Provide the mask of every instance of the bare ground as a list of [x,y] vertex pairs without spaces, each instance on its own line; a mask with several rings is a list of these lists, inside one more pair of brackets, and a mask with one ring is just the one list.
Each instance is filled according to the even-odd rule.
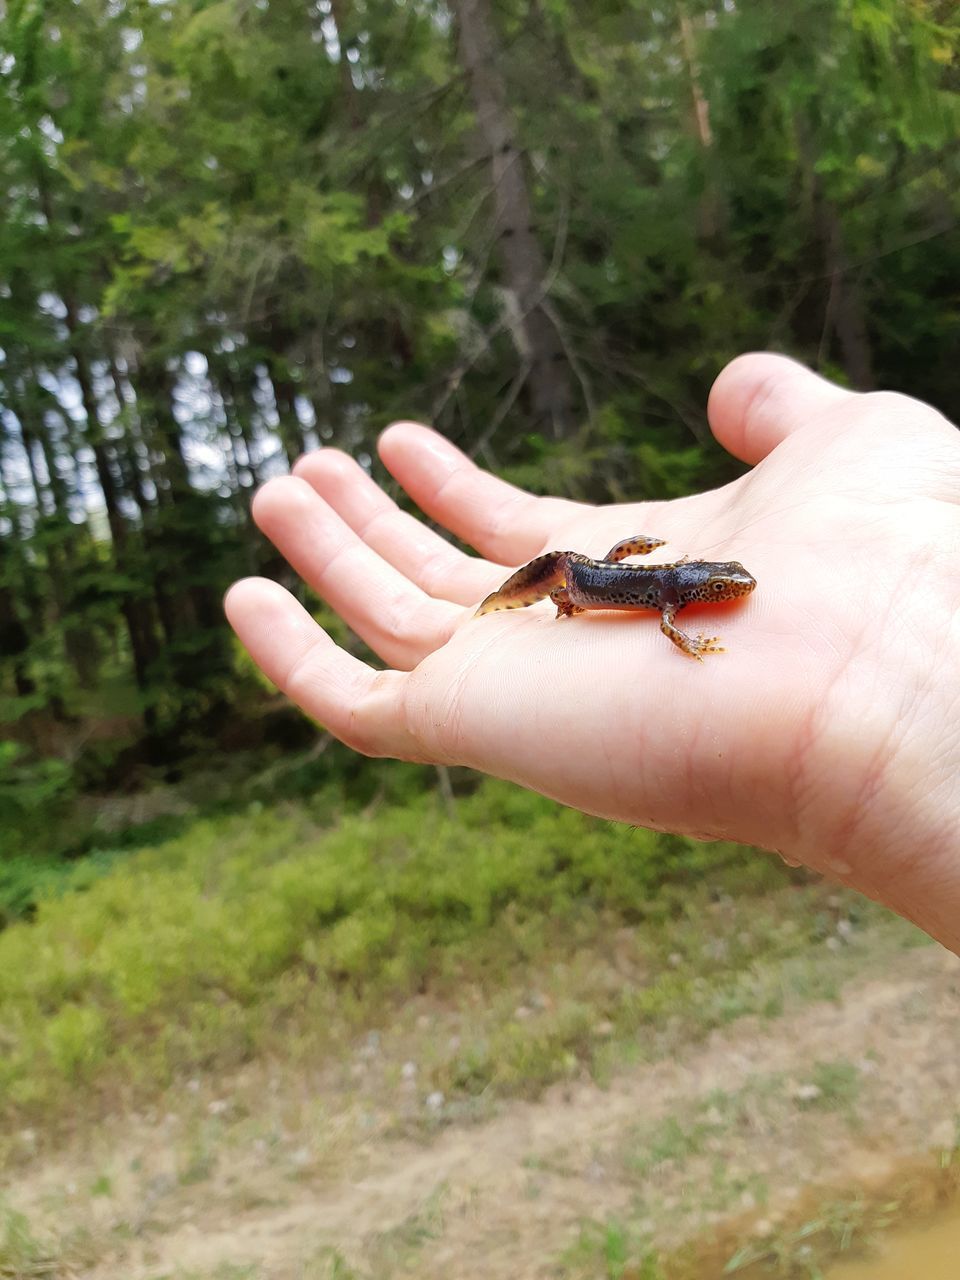
[[535,1103],[505,1102],[458,1121],[438,1098],[419,1106],[432,1122],[400,1126],[394,1102],[261,1064],[230,1082],[196,1081],[166,1098],[167,1112],[121,1118],[26,1163],[6,1195],[63,1275],[134,1280],[195,1276],[273,1280],[406,1276],[496,1280],[609,1274],[583,1247],[584,1222],[610,1223],[666,1249],[744,1214],[758,1234],[770,1233],[810,1184],[852,1187],[883,1181],[903,1157],[956,1146],[960,1094],[960,960],[932,946],[891,955],[884,971],[847,983],[837,1000],[789,1010],[775,1022],[744,1018],[663,1060],[620,1069],[604,1089],[586,1080],[555,1087]]

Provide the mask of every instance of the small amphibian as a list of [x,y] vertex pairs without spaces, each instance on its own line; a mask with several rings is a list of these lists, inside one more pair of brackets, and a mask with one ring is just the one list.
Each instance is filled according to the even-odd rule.
[[691,636],[679,629],[674,621],[678,612],[692,602],[729,601],[749,594],[757,585],[753,576],[738,562],[711,562],[684,558],[674,563],[645,566],[620,564],[628,556],[645,555],[664,544],[664,540],[640,535],[618,542],[602,560],[595,560],[575,552],[551,552],[541,555],[513,574],[499,589],[484,600],[477,611],[477,616],[496,611],[525,607],[548,596],[557,606],[557,617],[569,617],[591,610],[653,610],[659,612],[661,630],[682,652],[700,661],[705,653],[723,652],[717,637]]

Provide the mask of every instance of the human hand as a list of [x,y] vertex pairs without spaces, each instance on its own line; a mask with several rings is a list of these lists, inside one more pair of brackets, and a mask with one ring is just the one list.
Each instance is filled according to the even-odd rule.
[[[466,766],[509,779],[585,811],[642,826],[751,842],[832,876],[886,903],[958,951],[960,941],[960,435],[939,413],[904,396],[848,393],[781,357],[751,354],[729,364],[713,387],[707,412],[719,442],[755,468],[722,489],[675,501],[594,507],[526,494],[478,469],[444,438],[424,427],[402,423],[385,431],[379,447],[384,463],[422,510],[477,549],[482,559],[468,557],[397,507],[354,461],[330,448],[304,456],[292,476],[269,481],[254,498],[255,521],[300,574],[393,669],[377,672],[336,646],[294,598],[272,581],[249,579],[234,585],[225,603],[231,623],[261,669],[303,709],[351,747],[367,754]],[[529,609],[474,618],[475,606],[519,565],[547,550],[573,550],[600,557],[616,541],[639,532],[668,540],[666,559],[741,560],[759,587],[742,605],[702,615],[729,651],[697,663],[685,658],[660,634],[656,614],[592,613],[558,623],[549,601]]]

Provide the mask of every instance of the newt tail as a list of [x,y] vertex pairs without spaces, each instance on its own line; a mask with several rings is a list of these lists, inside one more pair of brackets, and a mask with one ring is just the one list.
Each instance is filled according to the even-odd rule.
[[[475,616],[501,610],[527,607],[548,596],[558,605],[558,617],[584,611],[569,606],[565,592],[570,562],[586,564],[594,563],[577,553],[555,551],[541,555],[517,571],[495,592],[490,594],[480,605]],[[664,544],[664,540],[644,535],[638,535],[617,543],[604,558],[604,562],[613,563],[633,555],[646,555]]]
[[496,591],[488,596],[479,606],[476,616],[496,611],[526,607],[550,595],[557,588],[564,586],[566,574],[566,558],[571,553],[554,551],[538,557],[517,571]]

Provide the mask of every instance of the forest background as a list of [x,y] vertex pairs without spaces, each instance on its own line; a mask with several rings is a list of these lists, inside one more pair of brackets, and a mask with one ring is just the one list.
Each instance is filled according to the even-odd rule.
[[[677,921],[690,906],[677,887],[691,872],[744,894],[800,882],[744,851],[615,830],[462,773],[363,761],[329,740],[263,685],[223,624],[221,596],[233,578],[254,572],[279,577],[356,653],[361,644],[294,580],[248,519],[252,491],[307,449],[334,443],[388,483],[375,458],[376,433],[397,416],[430,421],[481,464],[532,489],[594,501],[676,497],[738,474],[705,426],[706,392],[725,361],[748,348],[782,349],[851,387],[901,389],[955,415],[960,405],[960,15],[952,0],[302,0],[8,0],[0,28],[0,921],[0,1111],[48,1114],[79,1088],[148,1090],[187,1070],[250,1060],[280,1027],[305,1026],[311,999],[361,1027],[372,1005],[470,973],[502,974],[548,946],[551,927],[600,936],[611,922]],[[439,1071],[448,1093],[553,1080],[594,1052],[576,1017],[530,1046],[515,1037]],[[653,1003],[623,1014],[625,1028],[660,1007]],[[823,926],[812,912],[789,946]],[[746,942],[732,968],[754,962]]]

